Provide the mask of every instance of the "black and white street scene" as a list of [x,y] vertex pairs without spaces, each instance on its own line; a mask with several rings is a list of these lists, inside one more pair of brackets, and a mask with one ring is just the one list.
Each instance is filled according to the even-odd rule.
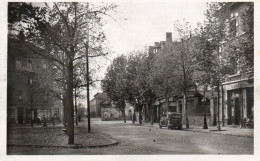
[[183,155],[187,154],[236,155],[254,155],[254,2],[145,2],[132,1],[118,2],[84,2],[7,2],[8,17],[7,63],[6,156],[23,155],[91,155],[141,155]]

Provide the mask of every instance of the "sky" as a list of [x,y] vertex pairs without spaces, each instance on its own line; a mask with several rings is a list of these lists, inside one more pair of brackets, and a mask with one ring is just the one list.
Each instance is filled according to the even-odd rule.
[[[102,60],[98,62],[102,67],[96,75],[102,78],[104,75],[107,67],[115,57],[122,54],[126,54],[131,51],[136,50],[141,50],[145,48],[145,46],[150,46],[154,45],[154,42],[166,40],[166,32],[173,32],[173,40],[177,38],[178,34],[174,30],[174,23],[176,20],[180,20],[184,19],[189,22],[190,22],[192,27],[196,27],[198,22],[203,22],[204,16],[203,12],[206,10],[206,3],[198,2],[183,3],[177,2],[136,2],[124,2],[118,3],[117,13],[112,17],[115,17],[116,21],[108,18],[106,26],[104,28],[108,41],[110,50],[112,51],[108,56],[108,60]],[[92,99],[94,94],[101,91],[100,85],[96,88],[92,88],[90,92]]]

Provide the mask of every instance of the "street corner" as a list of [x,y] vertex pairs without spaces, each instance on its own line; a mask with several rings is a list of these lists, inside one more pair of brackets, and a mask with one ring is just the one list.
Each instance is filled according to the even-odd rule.
[[63,148],[68,149],[91,148],[100,148],[105,147],[114,146],[118,145],[118,141],[114,140],[113,138],[106,134],[102,134],[98,132],[94,132],[88,133],[86,128],[82,127],[79,127],[75,128],[75,131],[74,144],[68,144],[68,137],[64,131],[62,131],[62,127],[58,127],[54,128],[52,127],[49,127],[45,128],[20,128],[12,129],[12,132],[8,134],[7,146],[10,147],[19,147],[42,148]]

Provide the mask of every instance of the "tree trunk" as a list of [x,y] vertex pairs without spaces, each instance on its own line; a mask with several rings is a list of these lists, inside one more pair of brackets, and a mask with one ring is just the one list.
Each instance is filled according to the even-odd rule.
[[78,88],[75,88],[75,92],[74,96],[75,102],[75,119],[77,127],[78,125],[78,119],[77,106],[77,102],[76,93],[77,95],[76,90]]
[[143,120],[142,113],[142,107],[139,103],[138,105],[139,115],[139,124],[142,124],[142,118]]
[[67,121],[67,108],[66,101],[66,97],[64,94],[63,98],[62,103],[63,101],[63,106],[64,110],[63,115],[63,121],[65,129],[68,127],[66,127]]
[[166,104],[167,112],[170,112],[168,111],[169,107],[169,99],[167,95],[166,95],[165,99],[166,97]]
[[68,119],[67,117],[68,124],[67,133],[69,137],[68,144],[74,144],[74,116],[73,99],[73,62],[71,61],[70,60],[68,69],[67,88],[67,109]]
[[33,114],[32,116],[33,112],[33,108],[32,104],[33,102],[33,96],[31,92],[30,96],[30,100],[31,112],[31,128],[33,128]]
[[123,108],[123,111],[124,123],[126,123],[126,117],[125,112],[125,108]]
[[188,113],[187,115],[188,111],[187,113],[186,99],[186,90],[183,95],[183,104],[185,115],[185,120],[186,128],[189,128]]
[[[136,107],[134,107],[133,115],[132,119],[133,125],[135,122],[135,117]],[[135,104],[135,106],[136,106],[136,105]]]
[[220,123],[220,115],[219,117],[220,113],[220,91],[219,87],[220,89],[220,84],[218,80],[217,89],[217,94],[218,92],[217,101],[217,115],[218,113],[217,120],[217,126],[219,132],[221,130]]
[[208,86],[204,85],[204,122],[203,129],[208,129],[207,123],[206,110],[206,97],[205,92],[207,87]]
[[126,119],[125,108],[125,101],[123,99],[123,103],[122,101],[123,105],[124,113],[124,123],[126,123]]
[[86,76],[87,84],[87,105],[88,121],[88,130],[89,134],[91,132],[90,117],[90,99],[89,90],[90,92],[89,85],[89,66],[88,53],[89,43],[87,40],[86,45],[86,68],[87,72],[86,70],[87,74]]
[[149,105],[148,105],[151,110],[150,112],[152,113],[150,113],[151,117],[151,125],[153,125],[154,121],[154,112],[153,108],[152,103],[149,102]]

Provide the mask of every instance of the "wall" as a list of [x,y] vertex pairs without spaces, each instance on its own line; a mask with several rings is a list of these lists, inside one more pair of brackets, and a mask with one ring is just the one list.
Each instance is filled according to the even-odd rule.
[[[32,98],[33,100],[31,104],[31,89],[29,86],[28,78],[33,76],[33,75],[38,73],[43,70],[43,59],[34,55],[33,59],[31,56],[31,52],[22,45],[22,43],[14,39],[8,39],[8,63],[7,80],[8,78],[7,85],[7,123],[28,123],[30,115],[32,115],[36,123],[37,117],[40,117],[40,110],[45,110],[51,111],[47,115],[49,116],[47,119],[51,120],[51,117],[55,114],[51,112],[54,111],[54,108],[61,110],[61,106],[54,105],[55,100],[51,94],[50,94],[46,100],[44,99],[46,95],[42,92],[39,92],[38,86],[41,88],[42,82],[36,85],[33,89]],[[20,65],[18,68],[16,65],[16,60],[20,60]],[[30,60],[31,62],[31,66],[27,65]],[[57,113],[59,118],[61,113]],[[18,100],[18,96],[19,92],[21,97],[20,96]],[[32,104],[33,113],[31,109]]]

